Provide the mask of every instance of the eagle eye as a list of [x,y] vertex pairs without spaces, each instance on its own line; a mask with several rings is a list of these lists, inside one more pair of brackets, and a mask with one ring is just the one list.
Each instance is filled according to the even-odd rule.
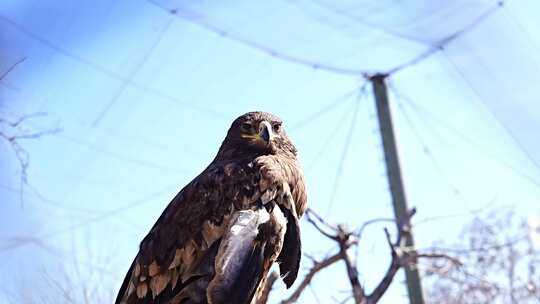
[[273,128],[274,132],[278,133],[279,131],[280,133],[281,127],[281,123],[275,123],[274,125],[273,123]]
[[249,123],[242,123],[241,126],[241,131],[245,133],[251,133],[252,131],[252,125]]

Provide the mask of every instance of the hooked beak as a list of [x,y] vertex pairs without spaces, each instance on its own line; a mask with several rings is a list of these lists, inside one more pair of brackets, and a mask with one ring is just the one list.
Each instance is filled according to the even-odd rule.
[[259,125],[259,132],[258,134],[260,139],[261,139],[267,144],[268,144],[277,136],[273,133],[273,129],[269,122],[265,121],[262,121]]

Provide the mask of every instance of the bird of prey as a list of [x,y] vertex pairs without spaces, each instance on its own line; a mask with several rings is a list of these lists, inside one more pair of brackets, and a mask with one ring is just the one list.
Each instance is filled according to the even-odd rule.
[[139,250],[119,290],[116,303],[208,303],[212,304],[231,303],[255,303],[262,292],[268,271],[275,261],[279,264],[280,273],[286,286],[291,287],[298,273],[301,254],[299,219],[306,209],[306,192],[303,174],[297,158],[297,151],[285,132],[280,119],[272,114],[264,112],[249,112],[234,120],[215,158],[206,169],[179,192],[169,204],[140,245]]

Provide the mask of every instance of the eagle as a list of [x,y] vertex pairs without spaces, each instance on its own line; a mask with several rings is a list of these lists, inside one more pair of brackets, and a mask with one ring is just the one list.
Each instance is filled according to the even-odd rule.
[[256,303],[263,290],[268,272],[274,263],[279,264],[280,275],[288,289],[294,282],[298,273],[301,256],[301,246],[299,220],[307,207],[306,189],[302,170],[297,157],[297,150],[286,134],[280,118],[268,112],[248,112],[233,121],[215,157],[208,167],[181,190],[171,201],[143,240],[117,295],[116,303],[208,303],[212,304],[231,303]]

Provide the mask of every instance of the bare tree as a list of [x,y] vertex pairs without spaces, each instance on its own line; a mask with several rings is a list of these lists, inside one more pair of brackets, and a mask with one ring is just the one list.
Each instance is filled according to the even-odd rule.
[[[3,113],[0,117],[0,139],[6,141],[11,147],[20,165],[20,200],[22,205],[23,199],[23,189],[25,185],[28,185],[27,172],[30,162],[30,156],[26,149],[20,144],[20,140],[40,138],[45,135],[60,132],[60,127],[51,128],[47,128],[37,131],[33,131],[27,126],[24,125],[29,119],[47,115],[44,111],[30,114],[18,116],[10,119]],[[0,81],[3,81],[17,66],[25,61],[27,57],[22,57],[10,66],[7,70],[0,74]]]
[[448,267],[436,260],[432,260],[426,267],[429,297],[433,303],[452,304],[485,303],[537,303],[540,298],[540,250],[536,249],[530,236],[531,230],[525,218],[517,216],[513,211],[505,210],[490,213],[482,217],[477,216],[470,224],[465,227],[461,237],[460,245],[446,246],[440,243],[434,250],[447,252],[457,257],[464,264],[461,268]]
[[60,263],[52,263],[54,258],[47,265],[37,268],[33,274],[25,274],[21,277],[14,275],[15,286],[17,290],[10,290],[4,286],[0,287],[1,294],[7,303],[41,303],[45,304],[62,303],[92,304],[93,303],[112,303],[115,297],[114,282],[118,281],[118,277],[109,270],[111,258],[107,257],[100,258],[93,262],[82,262],[74,257],[63,256]]
[[[378,302],[386,292],[393,281],[394,277],[401,268],[407,265],[416,264],[418,259],[427,259],[444,260],[451,265],[457,267],[461,267],[461,261],[446,254],[433,251],[429,253],[421,253],[411,250],[405,246],[402,241],[402,237],[409,229],[405,223],[397,223],[397,231],[395,240],[392,240],[390,234],[387,229],[384,230],[391,257],[391,261],[385,274],[376,286],[371,292],[367,292],[361,284],[359,280],[358,270],[355,263],[353,263],[349,253],[350,248],[359,246],[360,238],[365,228],[369,225],[380,222],[394,222],[394,220],[384,218],[371,220],[364,223],[356,230],[348,230],[344,225],[334,225],[329,223],[311,209],[306,214],[308,222],[314,226],[321,234],[335,242],[338,248],[337,252],[328,256],[320,261],[313,260],[313,265],[290,296],[279,303],[286,304],[296,303],[305,289],[309,286],[314,277],[327,267],[333,264],[342,261],[345,267],[345,272],[344,277],[346,277],[351,287],[351,295],[345,300],[353,299],[356,304],[373,304]],[[272,286],[278,276],[276,273],[271,273],[267,281],[264,295],[257,303],[262,304],[267,303]],[[406,222],[410,222],[410,218],[415,214],[415,210],[412,209]]]
[[25,124],[29,121],[34,118],[46,116],[47,114],[43,112],[39,112],[12,118],[0,117],[0,140],[4,140],[12,149],[20,165],[20,200],[22,205],[24,186],[28,186],[28,168],[30,164],[30,156],[28,152],[21,143],[22,140],[42,138],[43,136],[53,134],[61,131],[61,129],[57,126],[53,128],[46,128],[36,131]]

